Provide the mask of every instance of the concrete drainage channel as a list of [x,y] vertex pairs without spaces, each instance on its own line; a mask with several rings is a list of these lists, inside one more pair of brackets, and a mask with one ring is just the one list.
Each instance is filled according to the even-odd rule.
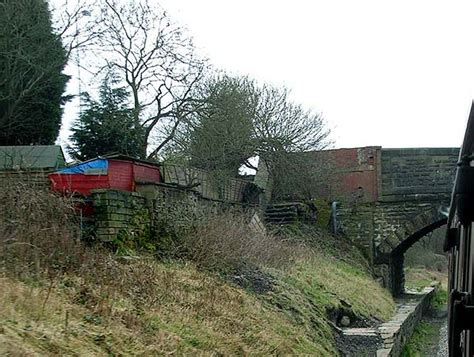
[[435,293],[435,287],[427,287],[421,292],[408,292],[397,300],[397,310],[395,315],[391,320],[376,327],[366,328],[343,328],[340,337],[341,355],[350,357],[357,356],[396,357],[400,355],[404,345],[413,333],[415,327],[422,317],[424,312],[427,310]]

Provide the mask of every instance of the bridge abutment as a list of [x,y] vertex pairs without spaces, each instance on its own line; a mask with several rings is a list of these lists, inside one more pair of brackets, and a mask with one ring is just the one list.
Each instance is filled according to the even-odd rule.
[[321,151],[310,153],[308,157],[314,156],[315,169],[320,170],[319,163],[324,162],[330,166],[331,172],[326,181],[310,189],[312,197],[324,198],[330,202],[338,201],[337,218],[339,229],[362,251],[373,268],[375,277],[395,294],[403,290],[404,281],[403,268],[404,252],[424,235],[442,225],[445,211],[449,205],[451,191],[454,179],[459,152],[459,148],[414,148],[386,149],[375,146]]
[[364,254],[372,265],[374,276],[382,285],[390,290],[395,296],[403,293],[405,280],[404,275],[404,254],[410,247],[424,236],[445,224],[446,218],[443,213],[447,201],[420,200],[412,202],[381,202],[365,203],[356,205],[345,203],[340,204],[337,215],[341,233],[346,235]]

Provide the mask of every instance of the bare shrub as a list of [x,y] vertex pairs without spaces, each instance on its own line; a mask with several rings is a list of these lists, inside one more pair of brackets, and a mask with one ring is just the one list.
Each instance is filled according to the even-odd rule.
[[72,269],[76,269],[83,259],[85,247],[78,242],[79,232],[79,226],[74,217],[73,205],[69,200],[55,196],[47,191],[35,189],[24,183],[4,181],[0,191],[0,268],[20,276],[27,274],[37,274],[56,275]]
[[99,246],[89,247],[80,240],[80,226],[74,211],[74,204],[70,199],[57,196],[45,190],[39,190],[23,183],[11,182],[0,188],[0,275],[5,275],[45,286],[43,305],[47,305],[50,291],[60,284],[71,294],[73,302],[85,306],[104,318],[110,317],[114,299],[118,294],[130,298],[137,307],[152,303],[158,299],[156,281],[156,268],[146,256],[128,263],[126,259],[114,256],[111,252]]
[[269,233],[257,232],[250,227],[247,215],[238,211],[232,210],[227,212],[210,214],[191,232],[182,238],[182,245],[189,258],[199,266],[209,269],[219,270],[249,264],[260,266],[277,267],[286,266],[303,254],[303,243],[294,241],[284,237],[278,237]]

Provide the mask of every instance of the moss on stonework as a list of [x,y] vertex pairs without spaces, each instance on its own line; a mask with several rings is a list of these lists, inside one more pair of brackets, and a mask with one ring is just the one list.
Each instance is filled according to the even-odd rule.
[[331,210],[330,203],[323,199],[317,199],[313,201],[316,205],[317,209],[317,218],[316,222],[317,226],[323,229],[327,228],[329,224],[331,215]]
[[120,230],[113,242],[114,245],[118,254],[128,254],[134,251],[142,249],[153,252],[156,248],[151,235],[150,224],[151,221],[148,209],[144,208],[135,211],[127,223],[127,227]]

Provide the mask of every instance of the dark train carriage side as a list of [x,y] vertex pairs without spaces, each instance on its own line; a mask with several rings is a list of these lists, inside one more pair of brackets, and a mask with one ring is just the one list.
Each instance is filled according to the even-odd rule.
[[474,215],[474,102],[471,109],[463,143],[460,154],[449,214],[447,235],[444,249],[449,252],[449,289],[448,312],[448,333],[449,355],[453,357],[462,356],[474,356],[474,233],[473,229]]
[[80,194],[88,197],[93,189],[117,189],[127,191],[135,191],[136,183],[156,183],[162,181],[159,165],[146,161],[136,159],[121,155],[117,155],[107,157],[94,159],[66,167],[49,175],[51,183],[51,190],[59,192],[73,194]]

